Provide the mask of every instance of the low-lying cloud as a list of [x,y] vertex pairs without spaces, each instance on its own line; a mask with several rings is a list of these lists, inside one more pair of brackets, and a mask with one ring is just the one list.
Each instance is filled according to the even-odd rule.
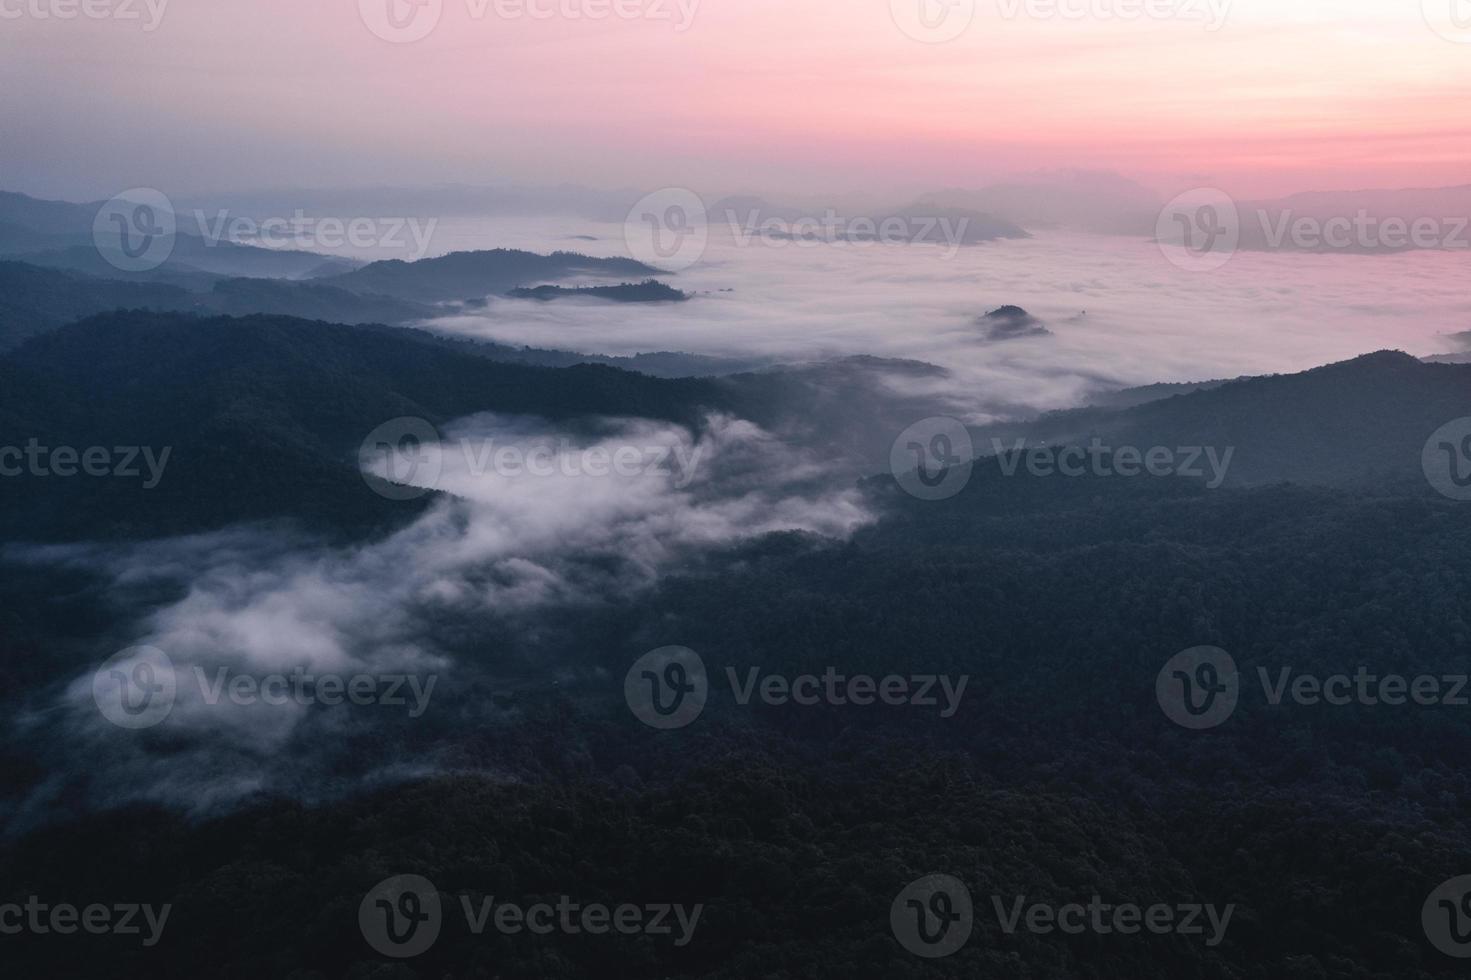
[[[364,745],[358,740],[413,723],[414,683],[395,689],[409,701],[349,710],[315,703],[311,684],[304,704],[299,677],[392,679],[412,675],[419,693],[453,702],[455,681],[495,657],[472,632],[479,621],[535,623],[551,609],[615,602],[647,589],[674,561],[772,531],[799,530],[841,538],[871,519],[854,486],[745,420],[716,416],[697,435],[681,428],[635,420],[610,421],[597,437],[551,443],[561,453],[614,455],[621,446],[661,446],[698,465],[682,490],[675,474],[653,470],[593,475],[558,458],[543,476],[478,468],[461,453],[446,453],[439,487],[446,492],[419,520],[381,540],[352,547],[330,547],[283,528],[236,528],[212,534],[135,545],[32,548],[9,557],[106,570],[116,592],[137,592],[154,583],[184,584],[184,597],[143,614],[123,645],[166,653],[178,679],[167,718],[145,731],[121,732],[99,712],[90,669],[18,715],[12,733],[20,743],[38,746],[53,777],[12,816],[21,823],[47,810],[55,796],[78,791],[96,806],[140,800],[205,811],[262,791],[318,798],[341,788],[435,772],[442,764],[431,755],[401,754],[391,737]],[[529,453],[557,431],[549,423],[485,415],[462,420],[446,429],[446,443],[496,444]],[[277,704],[261,696],[260,679],[270,677]],[[499,710],[486,703],[475,707],[483,721]],[[225,684],[238,676],[247,679],[236,693]]]

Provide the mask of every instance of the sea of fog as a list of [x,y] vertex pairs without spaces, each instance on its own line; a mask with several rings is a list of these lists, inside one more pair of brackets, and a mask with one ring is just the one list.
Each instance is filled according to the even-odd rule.
[[[433,321],[434,330],[500,342],[616,355],[662,350],[803,360],[858,353],[925,360],[952,370],[959,390],[972,394],[977,416],[998,405],[1051,409],[1076,405],[1098,388],[1297,371],[1387,347],[1422,356],[1455,349],[1444,335],[1471,329],[1471,292],[1466,291],[1467,256],[1454,250],[1391,256],[1242,251],[1221,269],[1205,272],[1177,268],[1147,239],[1043,231],[1031,239],[961,247],[918,244],[795,243],[751,238],[742,243],[723,223],[715,226],[701,261],[665,281],[697,296],[690,303],[647,305],[584,301],[539,302],[492,297],[483,312]],[[628,255],[622,227],[563,218],[440,220],[428,254],[492,247],[578,251],[601,256]],[[1020,305],[1045,322],[1053,336],[989,343],[974,318],[1004,304]]]
[[[1399,257],[1242,254],[1215,273],[1176,269],[1147,241],[1052,233],[947,252],[933,246],[739,244],[717,235],[699,264],[667,279],[697,296],[689,303],[648,306],[579,300],[544,303],[493,298],[481,314],[435,320],[435,330],[504,342],[617,354],[666,349],[799,360],[858,353],[920,359],[945,366],[974,416],[1067,406],[1106,386],[1298,370],[1388,346],[1424,355],[1452,347],[1443,334],[1471,327],[1462,255],[1425,253]],[[264,673],[305,667],[315,671],[432,673],[443,680],[434,710],[467,731],[496,723],[494,705],[455,696],[470,678],[538,662],[541,627],[557,609],[625,600],[695,554],[779,529],[840,538],[875,518],[845,470],[834,470],[741,419],[715,418],[702,434],[624,419],[608,438],[641,446],[672,446],[697,464],[684,490],[649,473],[591,481],[562,466],[545,479],[509,479],[445,469],[454,496],[440,500],[417,521],[382,540],[335,548],[287,530],[244,526],[175,540],[9,550],[11,559],[86,568],[126,588],[171,582],[184,598],[144,608],[93,658],[99,663],[122,647],[164,650],[181,671]],[[205,812],[264,791],[311,799],[374,783],[464,767],[452,740],[383,752],[379,715],[217,708],[183,695],[163,728],[175,748],[156,754],[147,740],[123,739],[95,710],[92,666],[12,715],[11,735],[43,755],[47,772],[64,773],[0,814],[0,825],[31,826],[61,806],[149,801]],[[620,227],[547,223],[461,222],[438,227],[434,253],[497,246],[626,255]],[[540,421],[478,416],[448,427],[452,445],[520,443],[545,426]],[[1049,324],[1052,336],[991,343],[973,319],[1002,304],[1020,304]],[[525,640],[515,656],[471,642],[488,621]]]

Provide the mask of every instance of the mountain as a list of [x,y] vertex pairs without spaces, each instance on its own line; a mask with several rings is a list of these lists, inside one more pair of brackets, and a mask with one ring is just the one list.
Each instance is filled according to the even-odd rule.
[[488,251],[458,252],[440,257],[412,262],[392,260],[373,263],[347,274],[325,277],[313,281],[359,293],[388,295],[418,303],[430,303],[471,300],[504,293],[532,281],[560,280],[576,276],[591,276],[607,278],[652,277],[662,271],[627,258],[596,258],[572,252],[555,252],[547,256],[519,250],[497,249]]
[[97,279],[79,274],[41,268],[18,262],[0,261],[0,352],[13,348],[29,338],[74,320],[101,312],[124,308],[164,310],[183,310],[193,306],[190,294],[179,287],[154,283],[135,283]]
[[1104,234],[1153,235],[1162,200],[1156,194],[1139,184],[1113,173],[1076,170],[1043,172],[1023,175],[977,189],[946,189],[925,195],[921,200],[939,206],[988,212],[1006,220],[1031,228],[1068,228]]
[[976,325],[984,331],[985,339],[993,342],[1024,338],[1050,336],[1051,332],[1042,322],[1022,308],[1012,305],[1008,305],[989,312],[976,320]]
[[436,314],[431,308],[386,297],[365,296],[328,286],[274,279],[216,279],[210,276],[196,283],[203,291],[193,291],[166,281],[122,281],[17,262],[0,261],[0,352],[15,347],[28,338],[77,319],[121,309],[231,314],[267,313],[342,323],[402,323],[430,318]]
[[434,318],[439,312],[430,307],[390,297],[356,293],[340,288],[311,281],[301,282],[276,279],[237,278],[217,281],[199,303],[203,308],[227,315],[271,314],[348,324],[397,324]]
[[1112,447],[1213,447],[1219,451],[1234,450],[1228,482],[1238,485],[1288,481],[1307,484],[1424,486],[1421,457],[1427,439],[1442,426],[1471,412],[1471,365],[1429,364],[1400,352],[1384,351],[1297,374],[1243,379],[1122,409],[1088,408],[1050,414],[1033,421],[977,429],[977,451],[988,456],[1025,438],[1027,445],[1085,445],[1095,438]]
[[210,318],[131,311],[103,315],[57,329],[0,358],[0,443],[7,445],[146,447],[171,452],[163,480],[150,490],[134,480],[29,477],[0,480],[0,539],[33,540],[150,536],[208,529],[242,521],[294,518],[312,530],[359,532],[413,516],[414,506],[395,505],[371,492],[357,469],[356,452],[371,430],[392,419],[413,415],[437,424],[478,412],[536,415],[570,425],[587,416],[642,417],[698,426],[708,405],[719,407],[726,399],[712,381],[658,379],[601,365],[548,368],[495,361],[474,348],[404,328],[345,326],[280,317]]
[[708,224],[739,239],[749,236],[783,241],[852,242],[896,241],[945,245],[974,245],[1002,239],[1031,237],[1023,227],[998,215],[926,198],[901,207],[866,209],[825,204],[802,207],[774,203],[755,196],[735,196],[722,199],[707,210]]
[[547,301],[570,298],[585,298],[627,303],[685,302],[691,298],[689,294],[651,279],[637,284],[627,283],[611,286],[565,287],[549,285],[511,290],[507,295],[513,298]]
[[104,202],[88,204],[41,200],[10,192],[0,192],[0,256],[118,279],[146,279],[164,270],[232,277],[302,278],[318,270],[327,257],[307,251],[256,247],[208,237],[193,213],[176,214],[177,231],[172,252],[161,268],[147,273],[130,273],[108,262],[94,239],[93,224]]

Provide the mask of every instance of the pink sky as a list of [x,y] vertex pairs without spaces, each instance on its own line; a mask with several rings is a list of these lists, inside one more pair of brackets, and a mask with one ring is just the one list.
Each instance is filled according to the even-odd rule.
[[[1037,168],[1112,169],[1164,192],[1210,182],[1242,196],[1270,196],[1304,189],[1471,184],[1471,44],[1458,44],[1430,28],[1418,0],[1234,0],[1219,31],[1184,18],[1129,21],[1005,15],[1011,0],[981,0],[970,28],[949,43],[922,44],[897,27],[888,0],[700,0],[684,32],[677,0],[622,0],[647,14],[636,19],[534,18],[472,15],[474,0],[447,0],[435,30],[417,43],[391,44],[369,32],[354,0],[169,0],[155,31],[136,21],[38,18],[28,11],[60,0],[0,0],[0,45],[0,187],[71,197],[103,196],[139,184],[185,193],[240,187],[569,181],[602,187],[680,184],[711,190],[889,191],[975,185]],[[1131,0],[1071,0],[1105,13]],[[523,0],[552,7],[582,0]]]

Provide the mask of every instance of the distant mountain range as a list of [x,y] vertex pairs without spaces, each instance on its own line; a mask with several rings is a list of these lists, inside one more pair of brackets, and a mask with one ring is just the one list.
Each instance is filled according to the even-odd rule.
[[330,257],[311,252],[244,245],[225,240],[211,241],[182,214],[177,217],[178,228],[170,257],[159,269],[137,274],[106,261],[93,237],[93,224],[104,202],[85,204],[41,200],[10,192],[0,192],[0,257],[21,259],[36,264],[65,268],[117,279],[155,279],[159,272],[183,276],[209,275],[235,277],[301,278],[317,272]]
[[595,258],[577,253],[560,251],[546,256],[519,250],[497,249],[488,251],[460,252],[415,262],[396,260],[376,262],[345,274],[322,278],[314,281],[361,294],[382,294],[422,304],[471,300],[507,292],[528,282],[563,279],[575,276],[590,276],[619,279],[646,278],[665,273],[660,270],[628,258]]
[[[1427,247],[1471,250],[1471,184],[1452,187],[1303,192],[1276,199],[1236,200],[1242,249],[1372,254],[1384,254]],[[923,195],[920,200],[938,207],[978,210],[1033,229],[1067,229],[1153,239],[1165,199],[1147,188],[1113,173],[1082,171],[1054,171],[1023,176],[976,189],[951,188]],[[1325,241],[1328,221],[1339,221],[1338,240],[1343,241],[1342,220],[1356,221],[1362,212],[1372,228],[1366,232],[1352,231],[1346,245]],[[1433,221],[1434,229],[1420,244],[1388,222],[1402,222],[1411,230],[1416,221]],[[1306,234],[1293,233],[1294,222],[1308,221]],[[1210,186],[1210,180],[1202,177],[1200,184]]]
[[514,298],[548,301],[569,298],[586,298],[628,303],[685,302],[691,298],[689,294],[651,279],[637,284],[626,283],[610,286],[565,287],[549,285],[511,290],[508,295]]
[[1030,238],[1023,226],[993,214],[923,199],[900,207],[887,207],[864,211],[830,205],[800,207],[773,203],[755,195],[724,198],[707,208],[707,220],[712,229],[740,240],[766,238],[785,241],[836,241],[861,243],[896,240],[905,242],[950,245],[973,245],[1004,239]]

